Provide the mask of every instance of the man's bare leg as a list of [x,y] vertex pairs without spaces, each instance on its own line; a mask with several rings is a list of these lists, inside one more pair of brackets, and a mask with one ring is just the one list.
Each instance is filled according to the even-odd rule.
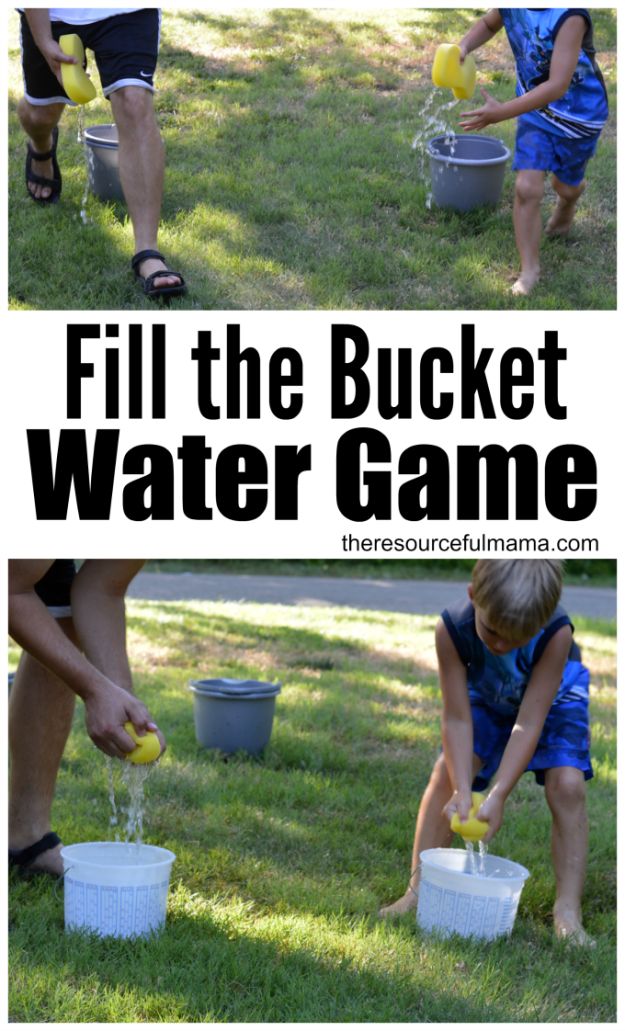
[[[18,104],[17,112],[22,126],[31,143],[32,148],[36,153],[45,154],[52,148],[52,131],[58,124],[64,109],[65,105],[57,103],[42,105],[32,105],[25,98],[21,98]],[[53,178],[53,168],[51,159],[42,162],[32,159],[32,171],[36,174],[46,178]],[[35,198],[47,199],[52,192],[50,188],[37,183],[29,183],[28,188]]]
[[[119,136],[119,166],[121,183],[133,228],[135,253],[148,249],[156,249],[163,191],[164,171],[164,146],[156,120],[151,91],[142,87],[128,86],[115,91],[109,96]],[[141,264],[140,272],[143,277],[166,267],[163,261],[156,259],[147,259]],[[154,282],[154,287],[174,286],[180,283],[179,277],[170,275],[156,278]]]
[[[435,764],[428,784],[421,801],[417,818],[411,861],[411,873],[406,893],[393,903],[380,909],[379,916],[383,918],[394,918],[417,908],[417,900],[420,869],[419,856],[425,849],[450,846],[453,836],[449,819],[443,812],[443,808],[451,797],[453,790],[442,753]],[[474,755],[474,775],[479,771],[481,764],[480,760]]]
[[579,770],[572,767],[560,767],[547,770],[545,777],[546,797],[553,817],[552,834],[552,858],[556,880],[556,898],[553,912],[556,935],[575,944],[590,946],[595,944],[583,928],[581,904],[585,877],[588,846],[588,824],[585,800],[586,796],[584,774]]
[[542,229],[541,206],[544,190],[544,172],[537,170],[520,170],[516,177],[513,217],[516,242],[521,261],[521,273],[512,288],[513,294],[523,296],[529,294],[538,282],[540,271],[539,251]]
[[[9,848],[21,849],[31,846],[51,830],[51,812],[57,776],[65,745],[70,731],[74,709],[75,695],[66,685],[27,653],[23,653],[11,691],[9,706],[9,746],[11,763],[9,778]],[[41,870],[60,875],[64,870],[58,846],[41,854],[29,869]],[[60,619],[58,624],[70,638],[74,639],[72,619]]]
[[551,178],[553,187],[558,196],[556,206],[545,227],[545,231],[548,236],[566,236],[571,228],[578,202],[586,187],[586,180],[582,181],[579,185],[573,186],[563,183],[555,175]]

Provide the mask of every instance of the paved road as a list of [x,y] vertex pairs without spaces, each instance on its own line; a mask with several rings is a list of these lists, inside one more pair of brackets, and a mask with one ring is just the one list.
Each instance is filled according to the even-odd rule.
[[[213,600],[246,601],[292,605],[333,605],[367,609],[426,614],[438,613],[456,597],[466,592],[466,582],[410,580],[364,580],[340,578],[180,573],[139,573],[131,585],[129,597],[156,600]],[[616,590],[608,588],[566,587],[563,596],[563,603],[569,614],[605,618],[616,618]]]

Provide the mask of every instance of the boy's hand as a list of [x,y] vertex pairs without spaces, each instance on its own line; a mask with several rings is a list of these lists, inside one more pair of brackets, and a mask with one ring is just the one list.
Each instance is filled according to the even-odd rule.
[[472,794],[470,789],[466,790],[456,790],[449,801],[445,806],[443,811],[450,821],[454,814],[457,813],[458,817],[461,822],[465,822],[469,817],[469,813],[472,803]]
[[467,112],[462,112],[460,118],[460,127],[465,131],[477,131],[497,122],[503,120],[502,111],[503,105],[488,93],[485,89],[481,88],[480,91],[485,100],[484,107]]
[[495,791],[491,791],[476,814],[476,818],[488,823],[489,827],[482,840],[486,843],[492,839],[499,829],[503,821],[504,809],[504,801]]

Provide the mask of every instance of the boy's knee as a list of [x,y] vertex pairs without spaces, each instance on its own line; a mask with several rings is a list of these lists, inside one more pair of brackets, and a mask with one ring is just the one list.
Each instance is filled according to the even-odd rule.
[[517,175],[515,185],[515,193],[517,200],[524,204],[535,203],[539,203],[542,199],[544,191],[544,177],[542,173],[531,170],[526,171],[522,170]]
[[451,784],[445,759],[444,754],[441,753],[437,759],[432,770],[430,781],[431,786],[442,789],[448,787],[451,792]]
[[546,776],[545,783],[546,795],[548,803],[551,808],[562,808],[571,809],[584,803],[586,795],[584,774],[580,770],[569,767],[562,767],[549,770]]
[[574,186],[569,184],[564,183],[554,176],[552,180],[552,184],[555,191],[562,200],[569,202],[576,201],[584,191],[586,186],[586,181],[584,180],[579,184]]

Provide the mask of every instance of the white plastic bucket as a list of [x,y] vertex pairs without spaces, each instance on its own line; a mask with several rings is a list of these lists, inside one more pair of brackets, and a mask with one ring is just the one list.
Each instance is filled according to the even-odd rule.
[[151,845],[120,842],[89,842],[62,847],[61,854],[64,865],[64,906],[66,931],[87,930],[101,935],[122,938],[148,936],[164,927],[170,874],[175,855],[169,850]]
[[418,895],[417,922],[424,931],[434,931],[445,936],[454,933],[467,937],[490,939],[509,934],[512,930],[523,885],[530,872],[518,863],[492,855],[473,856],[465,849],[428,849],[420,854],[421,874]]

